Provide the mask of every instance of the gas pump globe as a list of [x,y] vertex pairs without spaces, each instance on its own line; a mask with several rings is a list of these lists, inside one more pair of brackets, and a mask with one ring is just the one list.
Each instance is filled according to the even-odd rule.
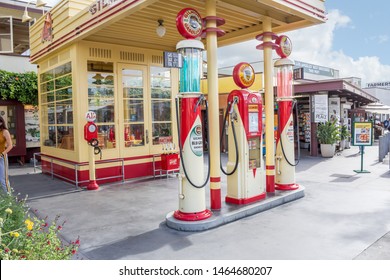
[[251,91],[247,89],[253,84],[255,76],[253,68],[247,63],[240,63],[233,69],[233,77],[236,84],[242,90],[233,90],[228,97],[228,109],[230,112],[230,124],[228,130],[228,147],[229,151],[228,156],[227,173],[227,195],[225,199],[226,203],[241,204],[246,204],[266,198],[265,185],[265,173],[262,144],[262,98],[260,93]]
[[176,47],[178,52],[182,57],[182,67],[180,70],[180,85],[179,89],[180,93],[200,93],[200,79],[202,75],[202,53],[204,49],[203,43],[197,40],[183,40],[178,43]]

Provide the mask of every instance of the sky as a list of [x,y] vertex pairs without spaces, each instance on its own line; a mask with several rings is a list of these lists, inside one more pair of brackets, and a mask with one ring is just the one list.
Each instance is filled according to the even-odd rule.
[[[336,69],[340,71],[340,77],[360,77],[364,88],[368,82],[377,82],[390,81],[390,18],[388,14],[390,7],[390,0],[377,0],[373,1],[359,0],[325,0],[325,6],[328,19],[326,23],[286,33],[292,41],[293,49],[291,59]],[[261,42],[254,40],[226,47],[220,48],[218,54],[218,62],[220,67],[232,66],[243,61],[250,63],[263,60],[261,54],[255,47]],[[49,6],[53,6],[60,0],[46,0]]]

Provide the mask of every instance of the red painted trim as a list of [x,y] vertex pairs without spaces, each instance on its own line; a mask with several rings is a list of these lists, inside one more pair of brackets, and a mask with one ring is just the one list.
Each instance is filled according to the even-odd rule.
[[217,183],[217,182],[221,182],[221,177],[210,177],[210,182]]
[[237,204],[239,205],[252,203],[266,198],[266,193],[262,193],[262,194],[249,198],[247,198],[239,199],[226,196],[225,201],[226,203]]
[[280,46],[275,43],[270,41],[267,42],[265,42],[256,46],[256,49],[261,50],[265,49],[263,48],[266,47],[271,47],[272,49],[276,49]]
[[217,37],[221,37],[225,35],[227,33],[223,30],[215,27],[209,27],[211,28],[207,28],[202,31],[201,38],[206,38],[207,33],[210,32],[216,32],[217,36]]
[[275,191],[275,176],[273,175],[266,175],[266,191],[269,193],[274,193]]
[[[322,15],[309,9],[295,3],[288,0],[283,0],[286,2],[292,5],[302,9],[319,17],[323,19],[325,19],[325,15]],[[315,7],[301,1],[298,0],[296,1],[304,4],[320,12],[324,13],[325,12]]]
[[212,212],[210,210],[206,209],[205,211],[194,213],[185,213],[178,210],[174,212],[174,218],[185,221],[194,221],[203,220],[208,218],[212,216]]
[[203,21],[203,26],[206,26],[207,22],[207,21],[211,20],[215,20],[216,22],[216,26],[220,26],[224,24],[225,24],[225,19],[220,17],[214,16],[207,16],[202,19]]
[[294,184],[296,183],[290,184],[277,184],[276,182],[275,187],[276,190],[286,191],[295,190],[299,188],[301,186],[298,184]]
[[[30,61],[38,59],[40,57],[46,53],[52,50],[76,36],[85,31],[92,26],[102,21],[124,9],[141,0],[135,0],[131,2],[116,10],[110,14],[100,19],[99,18],[109,12],[116,8],[117,8],[124,3],[128,1],[127,0],[123,0],[122,2],[97,15],[97,16],[83,23],[57,40],[30,57]],[[91,22],[93,23],[91,24],[82,29],[80,28],[86,25]],[[93,21],[98,21],[96,22]]]
[[221,190],[220,188],[218,189],[210,189],[210,197],[211,209],[216,210],[221,210]]
[[266,170],[275,170],[275,166],[273,165],[267,165],[266,168]]
[[278,38],[278,35],[272,32],[264,32],[260,34],[255,37],[257,39],[255,40],[263,41],[263,38],[266,36],[271,36],[271,39],[274,40]]

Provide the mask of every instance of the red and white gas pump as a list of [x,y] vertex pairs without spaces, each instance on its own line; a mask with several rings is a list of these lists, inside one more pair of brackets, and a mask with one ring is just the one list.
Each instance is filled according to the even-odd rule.
[[86,113],[86,118],[87,122],[84,127],[84,139],[88,142],[89,148],[89,183],[87,187],[88,190],[96,190],[100,187],[99,186],[96,181],[95,166],[95,159],[94,157],[96,148],[100,150],[98,147],[98,129],[95,123],[94,122],[96,118],[96,113],[92,111],[90,111]]
[[299,185],[295,183],[295,167],[297,163],[295,162],[294,143],[293,105],[295,102],[293,99],[293,61],[287,58],[291,52],[291,43],[289,38],[284,35],[280,35],[276,42],[279,46],[276,53],[282,58],[275,62],[277,87],[277,97],[279,112],[278,132],[275,161],[276,159],[275,189],[280,190],[293,190],[299,188]]
[[228,97],[228,105],[230,124],[228,130],[228,147],[229,151],[227,169],[227,195],[225,199],[226,203],[241,204],[246,204],[266,198],[265,186],[266,188],[262,143],[262,99],[261,94],[246,89],[253,84],[255,76],[254,70],[250,64],[246,63],[240,63],[233,69],[233,77],[235,82],[242,90],[233,90]]
[[179,12],[176,21],[178,30],[182,36],[187,39],[179,42],[176,47],[178,52],[182,58],[182,67],[180,70],[180,92],[176,100],[177,115],[179,116],[178,107],[180,107],[180,122],[178,119],[179,133],[179,145],[181,161],[179,183],[179,208],[173,215],[176,219],[188,221],[192,221],[201,220],[209,218],[212,214],[210,210],[206,209],[206,202],[205,187],[209,178],[204,179],[203,144],[201,114],[201,105],[204,99],[203,95],[200,91],[200,82],[202,70],[202,53],[204,49],[204,45],[201,41],[194,39],[201,35],[202,29],[202,19],[200,15],[196,10],[189,8],[185,8]]

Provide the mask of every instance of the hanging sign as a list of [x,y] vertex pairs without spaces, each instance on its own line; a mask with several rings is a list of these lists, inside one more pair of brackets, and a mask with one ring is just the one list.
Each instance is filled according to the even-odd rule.
[[353,124],[353,141],[352,145],[357,146],[372,146],[373,130],[373,126],[372,122],[356,122],[354,123]]
[[282,35],[278,37],[275,42],[278,46],[276,49],[277,54],[282,58],[286,58],[287,57],[291,54],[292,50],[292,43],[290,39],[286,35]]
[[163,63],[163,67],[170,68],[182,68],[182,56],[181,54],[176,52],[172,52],[164,51],[163,53],[164,59]]
[[313,112],[314,118],[313,118],[315,123],[320,123],[328,121],[328,95],[326,94],[322,94],[324,95],[314,95],[313,98]]
[[237,86],[241,88],[247,88],[253,85],[255,78],[255,73],[253,68],[249,63],[243,62],[236,65],[233,70],[233,79]]

